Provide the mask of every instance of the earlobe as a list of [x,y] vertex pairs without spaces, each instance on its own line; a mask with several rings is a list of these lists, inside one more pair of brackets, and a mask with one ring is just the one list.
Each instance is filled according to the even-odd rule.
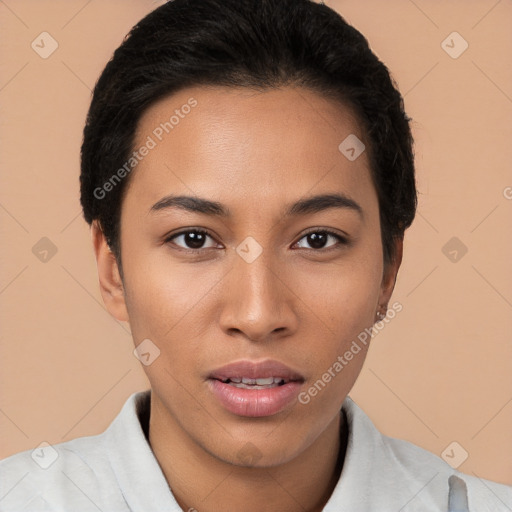
[[97,263],[100,291],[105,305],[110,314],[120,321],[129,322],[125,299],[124,288],[116,259],[108,244],[98,221],[94,220],[91,227],[91,233],[95,255]]

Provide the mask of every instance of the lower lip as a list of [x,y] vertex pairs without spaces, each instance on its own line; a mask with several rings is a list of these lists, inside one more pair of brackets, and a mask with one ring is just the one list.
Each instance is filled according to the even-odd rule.
[[238,388],[215,379],[209,379],[210,388],[213,393],[227,410],[239,416],[254,417],[259,417],[270,416],[279,413],[296,399],[302,384],[296,381],[287,383],[281,386],[277,386],[272,388],[256,389],[252,389]]

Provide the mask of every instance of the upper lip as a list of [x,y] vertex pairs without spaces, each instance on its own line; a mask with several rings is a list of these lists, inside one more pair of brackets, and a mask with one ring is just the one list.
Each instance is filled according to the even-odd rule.
[[271,377],[280,378],[287,381],[304,381],[304,377],[300,373],[277,361],[273,360],[266,360],[258,362],[247,360],[242,360],[230,363],[214,370],[210,373],[209,378],[212,379],[224,380],[232,378],[262,379]]

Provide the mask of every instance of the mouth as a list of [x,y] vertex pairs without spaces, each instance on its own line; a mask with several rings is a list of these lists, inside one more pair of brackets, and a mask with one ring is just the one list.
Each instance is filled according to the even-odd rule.
[[234,387],[244,389],[267,389],[282,386],[292,381],[292,380],[279,377],[273,377],[253,379],[244,377],[241,378],[233,377],[232,378],[222,379],[215,379],[227,384],[231,385]]
[[279,413],[294,403],[305,379],[302,375],[283,364],[276,361],[268,360],[256,362],[246,360],[232,363],[213,371],[208,377],[209,388],[220,404],[228,411],[238,416],[255,417],[269,416]]
[[305,381],[304,377],[298,372],[292,369],[284,364],[274,360],[267,360],[259,361],[259,362],[247,360],[236,361],[221,367],[211,372],[208,377],[214,379],[227,383],[227,381],[236,384],[256,385],[265,386],[277,385],[293,381]]

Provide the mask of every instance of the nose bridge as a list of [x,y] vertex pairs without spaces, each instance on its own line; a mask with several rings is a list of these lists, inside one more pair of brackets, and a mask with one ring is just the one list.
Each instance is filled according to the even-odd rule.
[[249,338],[253,340],[263,340],[277,330],[289,330],[294,328],[294,317],[289,292],[280,279],[276,259],[270,250],[260,248],[251,240],[247,240],[238,246],[226,291],[222,319],[223,328],[242,332]]

